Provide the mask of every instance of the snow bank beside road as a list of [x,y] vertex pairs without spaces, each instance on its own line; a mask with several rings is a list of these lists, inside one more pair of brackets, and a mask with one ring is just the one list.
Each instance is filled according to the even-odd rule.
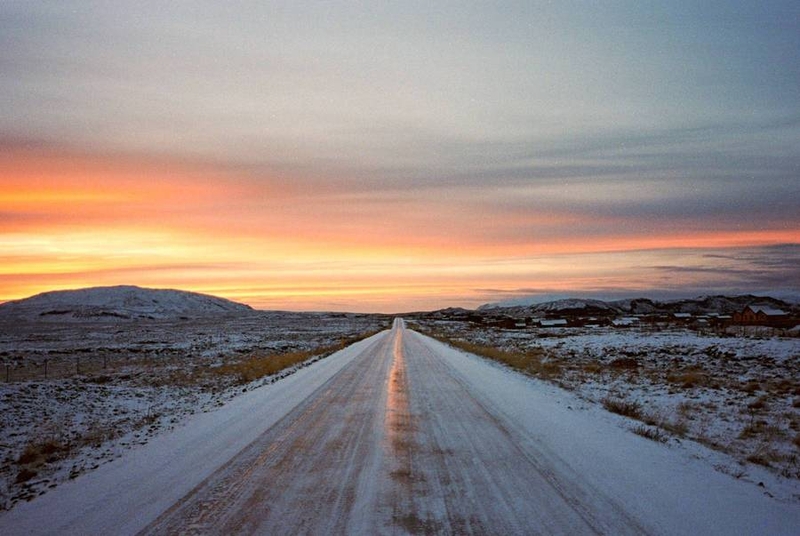
[[[800,527],[800,507],[795,503],[779,501],[766,495],[770,493],[789,498],[794,494],[800,496],[800,487],[796,481],[783,480],[764,471],[759,476],[765,484],[763,488],[716,471],[708,460],[720,460],[725,456],[688,442],[684,447],[667,447],[640,437],[618,425],[622,419],[555,387],[521,375],[433,340],[426,338],[445,362],[493,412],[506,418],[509,430],[518,430],[522,441],[535,441],[537,449],[549,453],[549,462],[567,468],[618,502],[657,533],[672,534],[797,534]],[[424,337],[410,331],[409,336]]]
[[0,533],[7,535],[24,534],[126,534],[135,533],[183,496],[332,377],[362,351],[385,335],[379,334],[355,344],[280,381],[241,395],[219,410],[190,417],[175,431],[156,438],[146,445],[88,474],[63,485],[32,502],[21,504],[0,518]]

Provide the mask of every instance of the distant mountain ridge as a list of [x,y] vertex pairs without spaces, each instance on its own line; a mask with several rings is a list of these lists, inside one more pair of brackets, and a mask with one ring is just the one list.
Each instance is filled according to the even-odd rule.
[[557,314],[570,315],[579,314],[590,315],[676,313],[676,312],[697,314],[712,313],[730,314],[742,310],[746,305],[759,304],[767,305],[790,312],[798,307],[773,297],[748,295],[732,296],[715,295],[717,296],[702,296],[697,298],[665,301],[662,302],[646,298],[606,301],[594,299],[573,298],[526,305],[517,305],[487,304],[479,307],[478,311],[486,313],[500,313],[515,317],[532,316],[544,316]]
[[113,286],[46,292],[24,299],[7,302],[0,305],[0,319],[7,321],[15,319],[53,321],[70,321],[154,319],[173,319],[206,317],[215,315],[244,314],[254,311],[250,306],[214,296],[192,292],[169,289],[153,289],[134,286]]

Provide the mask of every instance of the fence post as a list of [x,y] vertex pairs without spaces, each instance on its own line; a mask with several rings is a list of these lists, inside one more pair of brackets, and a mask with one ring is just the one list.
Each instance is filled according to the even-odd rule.
[[48,361],[49,360],[45,359],[44,364],[44,378],[47,379],[48,377]]

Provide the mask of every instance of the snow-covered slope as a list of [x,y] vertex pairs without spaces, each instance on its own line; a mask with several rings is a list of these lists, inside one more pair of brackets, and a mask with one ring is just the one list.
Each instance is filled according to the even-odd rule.
[[540,304],[535,307],[536,311],[553,312],[575,311],[591,309],[605,311],[615,311],[610,305],[604,301],[592,299],[564,299]]
[[576,298],[537,303],[524,304],[523,300],[493,303],[481,306],[478,310],[482,312],[496,312],[514,316],[544,314],[643,314],[685,312],[699,314],[711,312],[730,313],[741,310],[746,305],[758,303],[788,311],[792,309],[791,304],[768,296],[743,295],[737,296],[721,296],[717,295],[661,302],[645,298],[605,301],[594,299]]
[[514,316],[585,313],[586,314],[615,314],[621,311],[609,303],[600,300],[571,298],[530,305],[504,306],[497,304],[487,304],[478,309],[483,312],[499,312]]
[[62,291],[45,292],[29,298],[0,304],[0,320],[33,320],[74,321],[100,319],[171,319],[204,317],[221,314],[240,314],[252,311],[249,306],[209,295],[176,290],[142,288],[134,286],[114,286]]

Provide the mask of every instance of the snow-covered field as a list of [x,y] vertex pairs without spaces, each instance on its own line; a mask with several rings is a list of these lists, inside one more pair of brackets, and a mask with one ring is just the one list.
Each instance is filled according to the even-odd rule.
[[184,424],[86,475],[81,476],[0,516],[0,534],[236,534],[240,533],[367,534],[796,534],[800,519],[797,503],[798,480],[784,479],[760,467],[741,479],[713,468],[730,461],[730,457],[693,442],[664,446],[629,432],[625,419],[558,387],[519,374],[410,331],[398,319],[393,328],[351,346],[276,383],[251,390],[217,410],[187,418]]
[[263,383],[276,380],[274,376],[246,384],[231,374],[215,374],[222,364],[236,363],[255,355],[264,356],[322,349],[388,325],[384,318],[363,315],[248,312],[179,320],[102,318],[81,322],[66,322],[55,318],[0,322],[0,510],[39,495],[118,456],[135,445],[143,444],[193,414],[206,412]]
[[[377,345],[358,345],[316,364],[344,342],[389,326],[390,318],[370,315],[260,312],[202,295],[122,286],[51,295],[0,307],[0,507],[21,515],[0,517],[28,521],[18,505],[30,500],[33,513],[57,504],[94,508],[73,502],[82,482],[99,482],[93,491],[100,502],[120,470],[138,491],[143,508],[155,516],[229,459],[250,464],[245,446],[256,437],[266,445],[282,430],[267,424],[307,406],[306,423],[287,436],[300,443],[329,440],[336,446],[344,436],[360,449],[351,459],[370,459],[391,472],[376,500],[384,510],[397,503],[412,513],[359,520],[369,526],[376,521],[418,527],[506,526],[508,509],[525,527],[540,506],[518,502],[542,487],[516,475],[492,476],[495,467],[528,452],[514,466],[558,452],[553,465],[529,467],[546,481],[555,469],[576,494],[597,485],[605,499],[591,501],[591,525],[631,527],[625,519],[648,519],[659,532],[671,532],[670,512],[698,502],[678,496],[683,481],[698,489],[711,480],[735,502],[744,497],[773,499],[795,509],[800,503],[800,340],[758,328],[708,334],[683,328],[613,327],[503,329],[469,322],[418,317],[416,326],[444,338],[524,357],[540,366],[529,371],[553,384],[547,385],[404,331],[401,323]],[[672,482],[660,520],[636,496],[652,460],[659,462],[659,481]],[[344,487],[364,484],[348,467],[329,463],[324,447],[318,447],[313,471],[346,471],[335,491],[310,481],[309,496],[343,493]],[[133,464],[168,476],[182,467],[187,471],[170,494],[152,497],[154,487],[127,473]],[[291,352],[307,360],[278,373],[255,379],[244,366],[267,363]],[[642,477],[627,475],[620,484],[608,468],[636,457]],[[493,502],[474,486],[507,489],[506,502]],[[205,441],[202,453],[178,464],[190,441]],[[319,397],[333,397],[346,418],[317,413],[329,404]],[[342,389],[314,391],[344,367],[350,371],[334,383]],[[279,524],[298,515],[289,499],[281,499],[287,510],[272,519]],[[501,427],[490,426],[477,434],[486,408]],[[588,465],[587,450],[608,462],[600,470]],[[317,522],[351,523],[339,510],[333,517],[318,516]],[[267,420],[242,414],[257,407],[269,413]],[[564,521],[580,523],[571,506],[562,511]],[[361,442],[366,415],[377,424]],[[151,455],[161,456],[165,444],[174,459],[148,460]],[[203,459],[215,460],[199,472],[191,467]],[[406,375],[407,386],[399,391],[390,387]],[[503,462],[490,455],[506,449],[509,457]],[[469,420],[465,413],[469,400],[477,401]],[[465,519],[467,512],[481,511],[484,518]],[[701,504],[694,513],[696,523],[705,515]],[[570,450],[577,433],[584,447]],[[292,473],[283,475],[287,488],[295,482]],[[722,504],[708,510],[718,514],[730,506]],[[522,442],[501,442],[508,433]],[[752,518],[737,521],[754,529]],[[329,423],[311,433],[312,423]],[[400,448],[413,442],[421,451]],[[574,414],[579,423],[564,428]],[[620,448],[628,457],[607,450]],[[460,452],[464,458],[441,456]]]
[[423,329],[447,338],[521,354],[528,352],[541,356],[548,366],[542,376],[588,401],[604,405],[610,410],[632,416],[638,432],[669,445],[690,439],[732,456],[736,464],[720,464],[718,470],[743,479],[765,467],[784,478],[796,481],[800,476],[800,338],[774,337],[756,333],[743,337],[740,330],[729,336],[703,334],[684,328],[665,330],[638,328],[571,328],[504,330],[461,321],[422,321]]

